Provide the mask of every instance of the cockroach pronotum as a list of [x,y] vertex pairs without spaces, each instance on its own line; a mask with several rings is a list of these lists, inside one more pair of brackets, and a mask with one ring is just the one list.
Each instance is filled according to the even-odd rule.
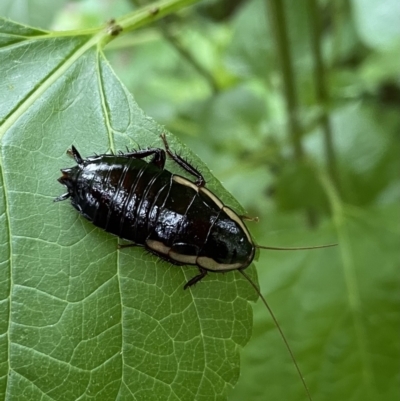
[[[310,401],[311,396],[292,351],[271,309],[256,285],[244,271],[252,263],[257,248],[277,250],[290,250],[322,248],[335,245],[299,248],[280,248],[256,245],[243,221],[249,217],[239,215],[226,205],[205,186],[206,181],[199,171],[179,155],[170,150],[166,137],[161,134],[165,149],[151,148],[116,154],[106,154],[93,156],[83,159],[74,145],[69,152],[78,164],[74,167],[61,170],[62,174],[58,181],[67,187],[68,192],[56,198],[56,202],[70,198],[72,204],[82,215],[96,226],[132,243],[124,246],[141,246],[162,259],[176,265],[196,265],[200,272],[185,284],[184,289],[189,288],[204,278],[208,272],[218,273],[237,270],[247,279],[259,296],[271,315],[289,352]],[[180,167],[195,178],[194,182],[164,169],[167,154]]]

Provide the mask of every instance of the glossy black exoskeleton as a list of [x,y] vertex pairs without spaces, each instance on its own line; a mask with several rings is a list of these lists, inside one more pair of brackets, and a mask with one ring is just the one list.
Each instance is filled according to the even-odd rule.
[[[70,198],[73,206],[85,217],[95,225],[119,237],[141,246],[163,259],[178,265],[197,265],[200,273],[186,283],[185,288],[189,287],[202,279],[208,271],[221,272],[244,269],[250,265],[255,255],[255,245],[241,217],[228,207],[214,194],[205,187],[205,180],[198,170],[178,155],[170,151],[166,138],[162,135],[165,149],[153,148],[114,155],[104,154],[83,159],[74,146],[70,152],[78,165],[62,170],[62,176],[58,181],[67,187],[68,192],[54,200],[59,201]],[[167,154],[185,170],[196,178],[194,182],[164,169]],[[145,161],[146,157],[151,157],[150,161]]]

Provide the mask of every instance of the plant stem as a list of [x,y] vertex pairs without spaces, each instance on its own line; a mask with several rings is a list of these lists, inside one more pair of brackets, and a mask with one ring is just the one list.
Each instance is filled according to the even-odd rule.
[[202,66],[188,49],[184,47],[184,46],[177,37],[173,34],[169,32],[168,27],[163,27],[162,30],[166,39],[183,58],[196,70],[199,75],[203,77],[208,84],[212,91],[214,95],[218,93],[219,89],[218,84],[210,72]]
[[288,118],[289,130],[296,160],[300,161],[303,157],[303,150],[301,141],[302,131],[298,118],[299,112],[293,66],[290,50],[285,16],[284,3],[280,0],[270,0],[269,2],[271,14],[271,21],[274,33],[276,44],[276,50],[280,62],[280,66],[282,73],[282,79],[287,112]]
[[[288,118],[288,129],[294,151],[294,157],[299,165],[304,161],[304,152],[301,140],[303,131],[299,120],[299,105],[296,90],[296,86],[294,70],[288,35],[285,13],[285,2],[278,0],[269,0],[271,19],[276,43],[276,50],[280,63],[280,67],[282,75],[283,88],[286,105],[286,109]],[[318,221],[318,217],[314,208],[308,206],[306,213],[307,220],[310,227],[315,227]]]
[[336,160],[333,143],[333,134],[328,112],[329,95],[326,83],[326,73],[321,53],[321,35],[320,16],[316,0],[308,0],[308,6],[310,21],[311,44],[315,70],[314,77],[316,89],[316,98],[317,102],[322,108],[322,113],[320,117],[320,122],[322,126],[326,159],[331,180],[339,190],[339,183],[337,171]]
[[117,24],[125,31],[130,31],[138,28],[164,17],[185,7],[200,1],[201,0],[164,0],[150,5],[142,8],[131,13],[127,15],[116,21]]
[[[117,21],[117,24],[122,27],[125,31],[137,28],[138,26],[142,26],[145,22],[141,22],[138,24],[136,20],[138,12],[141,12],[144,16],[145,20],[149,22],[155,21],[156,14],[160,19],[160,14],[166,15],[167,11],[165,10],[169,10],[168,15],[173,10],[178,9],[200,0],[170,1],[172,0],[157,3],[150,6],[144,6],[141,10],[137,10],[123,19]],[[214,94],[218,93],[218,85],[214,78],[196,59],[182,44],[179,40],[170,30],[166,24],[158,26],[165,38],[174,48],[207,82]],[[135,7],[141,7],[144,2],[140,0],[130,0]],[[130,18],[130,23],[133,22],[132,26],[128,28],[124,27],[124,20]],[[150,14],[150,20],[148,18]]]
[[332,210],[333,222],[337,232],[339,249],[342,263],[342,269],[347,291],[349,319],[352,323],[357,340],[354,352],[361,355],[363,370],[363,382],[367,384],[367,392],[373,393],[374,380],[373,369],[372,369],[368,351],[368,336],[365,329],[365,324],[363,321],[363,313],[362,296],[360,293],[360,279],[357,275],[356,271],[356,260],[355,258],[356,252],[352,247],[352,238],[349,229],[349,224],[351,220],[346,217],[346,209],[334,184],[330,179],[329,175],[322,170],[319,177],[327,195]]

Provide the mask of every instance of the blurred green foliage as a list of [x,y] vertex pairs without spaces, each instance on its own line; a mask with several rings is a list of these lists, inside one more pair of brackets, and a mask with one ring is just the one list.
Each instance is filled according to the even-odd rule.
[[[400,8],[397,0],[307,1],[280,1],[280,15],[275,1],[247,0],[228,2],[206,1],[150,26],[123,36],[105,49],[111,65],[145,112],[178,136],[204,160],[250,214],[260,216],[260,224],[249,223],[258,243],[273,246],[303,246],[338,241],[339,249],[286,253],[262,252],[257,264],[261,289],[269,301],[292,347],[315,400],[394,400],[399,393],[399,278],[400,112]],[[243,350],[240,384],[230,393],[229,400],[305,400],[304,391],[280,338],[262,306],[257,303],[253,341]],[[52,19],[34,20],[43,28],[85,28],[123,14],[143,1],[87,1],[67,2]],[[288,114],[294,119],[298,137],[297,145]],[[279,28],[286,36],[286,43],[278,42]],[[332,141],[331,156],[327,151],[327,137]],[[320,60],[312,44],[318,43]],[[288,94],[288,79],[293,85]],[[300,147],[301,155],[296,154],[296,146]]]

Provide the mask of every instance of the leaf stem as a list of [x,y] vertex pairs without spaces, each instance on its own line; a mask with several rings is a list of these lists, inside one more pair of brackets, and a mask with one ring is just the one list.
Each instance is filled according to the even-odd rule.
[[[164,37],[170,44],[180,55],[184,59],[194,68],[199,75],[203,77],[208,84],[214,94],[218,93],[219,89],[218,84],[210,72],[200,64],[190,51],[185,47],[176,34],[171,31],[169,24],[164,23],[168,21],[160,21],[164,24],[159,24],[159,29]],[[132,4],[136,7],[141,7],[144,0],[130,0]]]
[[119,19],[116,22],[125,32],[133,30],[153,22],[181,9],[185,7],[200,1],[201,0],[164,0],[159,2],[146,6],[138,10],[134,11]]
[[342,266],[348,301],[348,306],[355,335],[357,339],[356,343],[357,347],[354,351],[359,354],[362,361],[363,371],[362,370],[363,382],[366,386],[369,393],[373,392],[372,388],[375,386],[371,359],[368,351],[367,336],[363,319],[365,312],[363,308],[360,290],[360,280],[357,274],[355,255],[355,250],[351,247],[352,239],[349,230],[349,221],[346,217],[346,209],[344,206],[336,187],[332,181],[328,173],[322,170],[318,176],[324,188],[331,206],[333,220],[338,236],[339,249],[342,261]]
[[293,65],[289,43],[285,14],[284,3],[280,0],[269,0],[271,19],[276,46],[276,51],[278,55],[279,63],[282,73],[282,80],[288,118],[289,131],[294,151],[295,159],[298,161],[302,160],[304,154],[301,141],[302,131],[299,121],[299,108],[296,90],[295,78]]
[[[288,129],[291,141],[294,151],[294,159],[300,165],[304,160],[304,151],[302,141],[303,130],[299,120],[300,110],[296,89],[296,82],[292,55],[289,40],[288,28],[285,13],[285,3],[280,0],[271,0],[268,2],[270,10],[270,19],[275,39],[276,51],[279,61],[282,77],[283,89],[286,106],[286,110],[288,121]],[[310,227],[316,227],[318,220],[318,216],[314,208],[309,207],[306,211],[307,220]]]
[[339,190],[339,180],[333,142],[333,135],[332,128],[328,112],[329,96],[326,81],[326,72],[322,58],[321,49],[321,30],[320,15],[317,2],[316,0],[308,0],[309,19],[311,26],[310,32],[311,38],[311,43],[314,65],[314,78],[316,90],[316,101],[322,108],[322,112],[320,116],[320,122],[323,132],[325,152],[330,178]]
[[178,37],[177,37],[168,30],[168,27],[163,27],[162,30],[166,39],[174,48],[196,71],[199,75],[205,79],[214,95],[218,93],[219,89],[218,84],[210,72],[199,63],[193,55],[181,42]]

